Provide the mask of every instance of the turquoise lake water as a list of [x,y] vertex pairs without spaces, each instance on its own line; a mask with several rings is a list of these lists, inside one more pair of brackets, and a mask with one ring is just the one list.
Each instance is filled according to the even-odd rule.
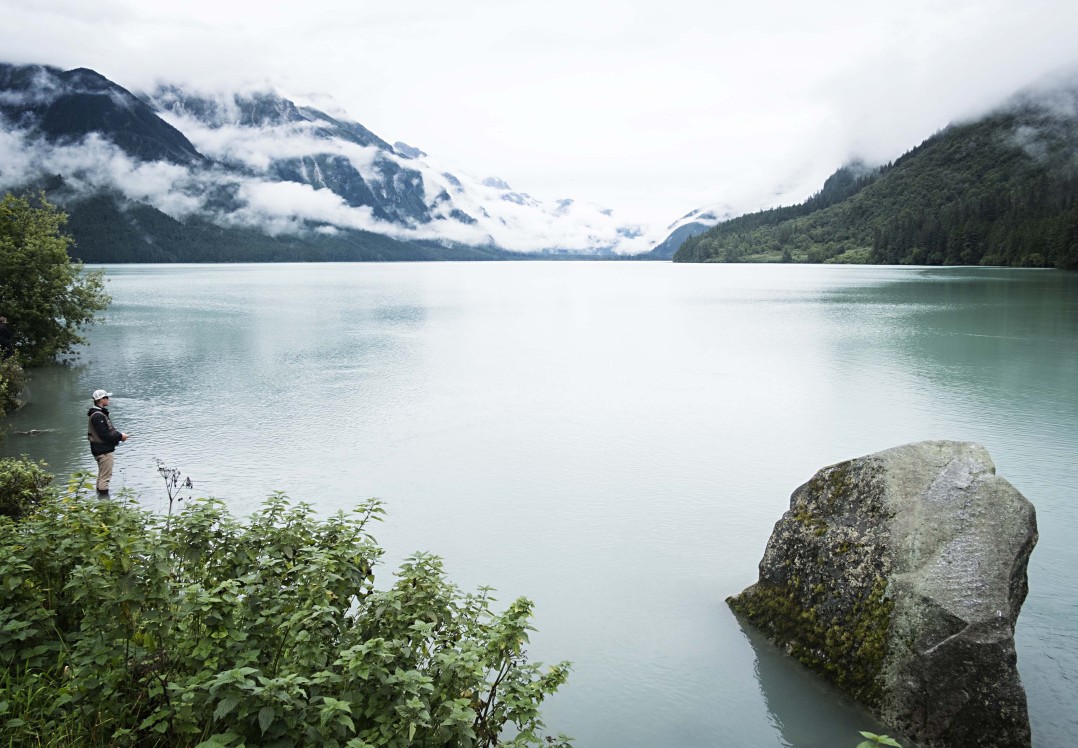
[[155,510],[166,506],[155,457],[192,475],[198,493],[220,496],[241,515],[277,488],[329,512],[374,495],[386,501],[390,516],[377,533],[391,567],[416,549],[443,555],[450,576],[465,588],[493,585],[504,603],[523,593],[537,603],[532,658],[575,663],[569,683],[544,709],[550,731],[572,734],[582,748],[677,746],[852,746],[877,723],[740,626],[722,600],[754,582],[766,540],[795,488],[823,466],[911,441],[941,439],[975,440],[987,446],[999,471],[1036,505],[1041,537],[1029,564],[1030,592],[1017,631],[1019,667],[1028,695],[1036,746],[1070,745],[1078,724],[1078,274],[1033,270],[539,262],[106,267],[113,302],[76,367],[35,370],[26,407],[7,420],[13,431],[52,430],[36,436],[9,435],[0,452],[45,458],[59,475],[93,466],[83,436],[90,391],[111,389],[113,420],[133,437],[118,450],[115,486],[127,486]]

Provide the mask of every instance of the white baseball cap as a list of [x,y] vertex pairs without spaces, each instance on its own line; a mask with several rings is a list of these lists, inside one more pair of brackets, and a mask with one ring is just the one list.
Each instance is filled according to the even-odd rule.
[[93,392],[92,396],[93,402],[107,397],[111,397],[112,393],[105,391],[107,390],[99,389]]

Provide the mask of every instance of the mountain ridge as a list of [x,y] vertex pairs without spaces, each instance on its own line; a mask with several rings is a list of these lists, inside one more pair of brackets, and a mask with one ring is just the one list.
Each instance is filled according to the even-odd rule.
[[[0,155],[11,154],[0,168],[0,188],[21,190],[42,183],[53,185],[52,196],[70,213],[83,260],[102,261],[106,257],[160,256],[160,247],[190,223],[190,240],[198,244],[208,223],[223,232],[240,232],[245,246],[263,235],[261,255],[276,256],[282,244],[310,246],[312,255],[339,254],[340,246],[379,246],[379,258],[517,257],[523,254],[598,257],[645,248],[638,228],[619,224],[607,211],[572,201],[541,202],[499,180],[482,180],[445,169],[417,147],[390,143],[351,118],[294,101],[274,91],[254,90],[207,94],[167,83],[137,95],[86,67],[66,71],[50,66],[0,64]],[[98,223],[83,215],[89,200],[99,209],[106,203],[124,247],[109,246],[106,233],[87,229]],[[160,237],[128,223],[135,214],[143,216],[142,223],[166,233]],[[173,221],[145,218],[157,212]]]
[[[7,94],[0,102],[0,113],[15,124],[35,125],[50,141],[69,142],[106,129],[118,139],[117,145],[145,160],[164,160],[186,164],[200,161],[203,157],[181,132],[158,118],[152,108],[129,91],[88,68],[77,68],[66,71],[49,66],[35,65],[17,67],[0,64],[0,90]],[[21,92],[27,96],[21,105],[14,104],[11,92]]]
[[1045,93],[1023,92],[978,121],[949,125],[891,163],[873,169],[860,164],[858,174],[839,169],[816,195],[803,203],[739,216],[685,240],[672,259],[676,262],[849,262],[881,264],[1000,265],[1078,269],[1078,87],[1066,86]]
[[[43,189],[70,214],[77,256],[89,262],[271,260],[275,258],[400,259],[505,259],[521,257],[671,259],[678,262],[736,262],[757,261],[1012,265],[1075,268],[1078,258],[1078,85],[1024,91],[984,118],[944,128],[891,163],[873,167],[854,160],[835,171],[816,194],[801,203],[740,215],[723,205],[693,211],[670,225],[666,240],[655,244],[641,227],[618,222],[609,210],[568,199],[543,202],[491,175],[480,179],[446,167],[417,147],[382,138],[317,95],[305,102],[266,88],[209,93],[164,82],[149,92],[132,92],[90,69],[0,63],[0,190]],[[207,241],[219,243],[216,256]]]

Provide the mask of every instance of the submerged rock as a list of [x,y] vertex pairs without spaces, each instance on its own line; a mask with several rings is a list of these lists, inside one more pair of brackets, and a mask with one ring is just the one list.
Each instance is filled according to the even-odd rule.
[[1025,694],[1017,670],[1013,630],[1028,590],[1026,564],[1038,537],[1034,507],[1010,483],[997,475],[985,447],[971,443],[936,441],[906,445],[822,469],[791,495],[790,508],[776,524],[760,565],[760,580],[727,602],[794,657],[873,710],[881,720],[922,746],[1030,746],[1031,740]]

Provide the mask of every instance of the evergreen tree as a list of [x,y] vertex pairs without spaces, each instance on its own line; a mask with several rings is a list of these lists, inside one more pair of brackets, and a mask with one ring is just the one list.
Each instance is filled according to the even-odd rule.
[[75,345],[85,341],[80,333],[111,300],[104,290],[103,273],[85,271],[81,263],[72,263],[66,251],[73,240],[62,231],[67,216],[46,200],[44,195],[16,197],[8,193],[0,202],[0,315],[8,319],[16,348],[22,361],[30,365],[41,365],[70,352]]

